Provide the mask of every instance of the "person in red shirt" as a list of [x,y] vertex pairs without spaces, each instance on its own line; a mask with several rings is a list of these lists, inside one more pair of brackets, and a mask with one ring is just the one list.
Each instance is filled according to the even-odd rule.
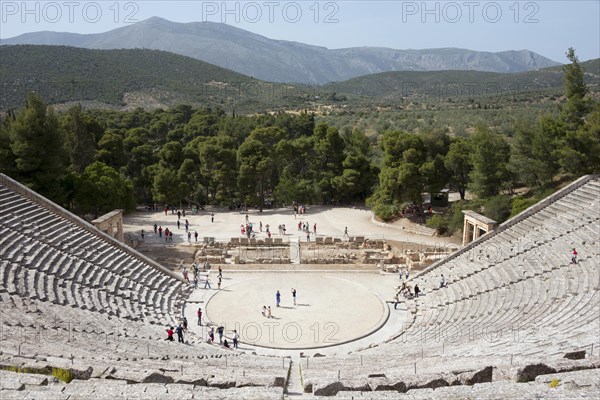
[[198,325],[201,326],[202,326],[201,321],[202,315],[202,311],[200,307],[199,307],[197,311],[198,321]]
[[576,264],[577,262],[577,252],[575,248],[573,248],[572,253],[571,264]]
[[167,334],[167,338],[164,340],[169,341],[174,341],[174,334],[173,327],[170,327],[166,330]]

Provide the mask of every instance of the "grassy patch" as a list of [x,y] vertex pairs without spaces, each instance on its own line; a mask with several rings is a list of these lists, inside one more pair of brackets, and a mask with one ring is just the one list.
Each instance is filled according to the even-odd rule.
[[60,368],[53,368],[50,370],[47,368],[36,368],[26,367],[22,368],[14,365],[0,365],[0,370],[11,371],[11,372],[20,373],[37,374],[53,376],[58,379],[66,383],[70,383],[74,378],[74,376],[71,370]]

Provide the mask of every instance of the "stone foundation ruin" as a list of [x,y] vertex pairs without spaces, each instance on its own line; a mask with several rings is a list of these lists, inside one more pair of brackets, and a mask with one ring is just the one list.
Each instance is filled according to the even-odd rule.
[[378,265],[384,272],[396,272],[400,269],[421,269],[445,257],[457,249],[454,247],[421,245],[412,243],[392,244],[383,239],[371,239],[363,237],[338,238],[333,237],[317,237],[315,241],[301,242],[295,242],[286,238],[274,238],[263,240],[257,240],[245,238],[233,238],[228,242],[220,242],[212,240],[206,240],[198,246],[193,260],[199,264],[251,264],[335,264]]

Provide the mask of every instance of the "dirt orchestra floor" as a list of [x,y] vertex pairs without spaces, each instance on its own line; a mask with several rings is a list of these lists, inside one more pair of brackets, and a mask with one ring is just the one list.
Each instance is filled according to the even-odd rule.
[[[290,348],[311,348],[343,343],[363,336],[379,328],[387,320],[387,308],[378,294],[358,282],[339,276],[327,274],[315,276],[314,274],[281,274],[272,273],[246,277],[233,274],[231,282],[208,298],[206,304],[206,317],[213,323],[237,330],[246,342],[265,347]],[[272,318],[262,317],[262,306],[271,306]],[[280,308],[276,306],[275,294],[278,289],[281,294]],[[297,300],[295,306],[291,292],[291,286],[297,289]]]
[[[303,353],[340,354],[380,343],[393,336],[400,330],[408,315],[406,308],[402,303],[395,310],[393,301],[399,281],[397,274],[382,273],[376,265],[238,264],[222,265],[224,273],[221,290],[217,289],[216,271],[210,271],[211,289],[205,289],[203,283],[191,294],[183,311],[192,330],[206,340],[208,326],[225,326],[225,336],[230,339],[235,328],[240,335],[240,346],[238,351],[281,356]],[[266,238],[266,224],[270,225],[273,237],[283,237],[284,241],[293,240],[306,241],[306,234],[297,229],[298,222],[308,223],[314,241],[313,224],[317,223],[317,236],[342,238],[347,226],[349,235],[398,242],[407,242],[427,246],[457,246],[451,239],[407,233],[399,224],[384,226],[373,223],[371,211],[358,208],[308,207],[306,214],[295,216],[292,209],[268,209],[261,213],[256,210],[245,212],[216,209],[201,211],[194,215],[188,212],[180,220],[180,229],[176,226],[177,214],[141,211],[125,216],[124,231],[139,237],[143,228],[145,235],[141,250],[153,249],[171,253],[176,260],[174,270],[180,272],[180,260],[191,260],[197,245],[202,243],[204,237],[212,237],[219,241],[228,241],[233,237],[241,237],[240,225],[246,224],[246,215],[254,227],[257,239]],[[174,232],[173,243],[167,243],[152,230],[155,223]],[[198,244],[192,237],[189,243],[184,225],[187,218],[190,232],[198,231]],[[261,314],[262,306],[271,306],[273,319]],[[196,313],[199,306],[203,311],[203,325],[198,327]],[[281,294],[281,307],[276,307],[275,296],[277,289]],[[291,288],[297,289],[297,304],[293,305]],[[277,226],[286,224],[286,236],[280,235]],[[211,212],[215,213],[211,223]],[[262,221],[263,230],[258,229]],[[425,295],[428,289],[422,288]]]

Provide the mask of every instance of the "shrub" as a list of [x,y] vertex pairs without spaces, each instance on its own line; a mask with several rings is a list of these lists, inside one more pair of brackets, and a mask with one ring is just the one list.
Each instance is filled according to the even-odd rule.
[[539,200],[536,198],[526,198],[521,195],[517,195],[513,200],[512,205],[512,209],[510,214],[510,218],[518,214],[524,210],[528,208],[537,202]]
[[67,383],[70,383],[74,378],[73,373],[69,370],[64,369],[60,368],[53,368],[52,372],[52,376],[56,377],[58,379]]
[[393,204],[386,204],[378,203],[373,206],[373,212],[380,218],[384,221],[388,221],[394,218],[398,213],[398,207]]
[[511,214],[512,204],[512,198],[507,195],[500,195],[489,198],[486,202],[484,206],[485,212],[485,216],[494,220],[499,224],[507,220]]
[[437,214],[435,215],[434,215],[426,221],[426,226],[427,226],[436,230],[439,235],[445,234],[448,230],[448,218],[444,216]]
[[560,380],[559,380],[555,378],[553,378],[550,383],[549,385],[551,388],[555,388],[560,384]]

